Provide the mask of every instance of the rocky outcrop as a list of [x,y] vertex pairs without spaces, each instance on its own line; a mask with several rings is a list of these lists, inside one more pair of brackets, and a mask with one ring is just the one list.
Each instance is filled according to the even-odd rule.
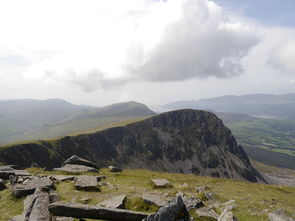
[[113,198],[105,200],[97,205],[110,208],[115,208],[124,209],[124,205],[126,201],[127,197],[126,195],[120,195],[122,196],[117,196]]
[[97,165],[87,160],[82,158],[75,155],[72,156],[63,163],[62,166],[64,166],[68,164],[81,165],[82,165],[95,168],[98,169],[99,169]]
[[99,167],[106,167],[113,164],[118,165],[123,168],[141,168],[161,171],[181,173],[191,173],[202,175],[217,177],[223,177],[249,181],[253,182],[264,181],[262,177],[251,165],[249,160],[242,147],[238,145],[236,140],[228,128],[224,126],[222,122],[217,116],[210,112],[193,110],[179,110],[161,114],[139,122],[134,123],[121,127],[115,127],[91,134],[87,134],[71,137],[67,136],[54,142],[54,144],[44,141],[38,143],[14,145],[0,149],[0,160],[7,164],[14,164],[25,167],[28,167],[34,163],[40,166],[53,168],[59,166],[66,159],[75,154],[95,163]]

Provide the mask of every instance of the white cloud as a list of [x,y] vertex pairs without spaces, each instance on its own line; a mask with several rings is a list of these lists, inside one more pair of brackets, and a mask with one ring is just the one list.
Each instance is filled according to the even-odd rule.
[[97,89],[114,87],[132,81],[181,81],[193,78],[207,78],[211,76],[225,78],[237,75],[244,72],[240,62],[252,47],[258,43],[258,39],[253,29],[227,15],[222,8],[211,1],[205,0],[181,0],[159,1],[134,0],[118,1],[113,0],[99,1],[93,0],[81,1],[77,0],[49,1],[29,0],[25,2],[12,0],[0,2],[0,27],[3,34],[0,38],[0,46],[24,48],[37,54],[43,51],[54,51],[56,53],[41,59],[37,56],[34,57],[32,66],[22,75],[28,79],[39,79],[46,83],[66,83],[77,85],[87,92],[91,92]]
[[295,35],[294,38],[282,41],[281,43],[276,46],[272,52],[269,62],[274,66],[284,72],[295,74]]

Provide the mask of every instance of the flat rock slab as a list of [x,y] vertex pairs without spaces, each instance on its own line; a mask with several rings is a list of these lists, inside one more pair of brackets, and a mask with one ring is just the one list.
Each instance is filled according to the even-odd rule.
[[17,166],[13,165],[6,165],[4,166],[0,166],[0,171],[6,171],[18,169]]
[[48,209],[50,202],[50,198],[48,193],[38,188],[37,188],[34,193],[35,194],[27,196],[24,202],[24,210],[22,215],[16,216],[11,220],[13,221],[27,221],[25,220],[34,221],[51,221],[51,216]]
[[117,196],[113,198],[105,200],[102,202],[97,205],[100,206],[101,206],[109,208],[118,208],[123,209],[127,198],[126,195],[120,195],[122,196]]
[[56,202],[58,203],[54,203],[49,206],[49,211],[55,216],[62,216],[78,218],[92,219],[113,220],[136,221],[140,221],[147,217],[149,215],[148,214],[140,212],[133,211],[122,209],[118,209],[108,208],[96,206],[81,204],[77,204],[62,202]]
[[200,208],[196,210],[197,213],[199,217],[209,217],[213,218],[217,220],[219,218],[219,214],[218,214],[212,209],[205,207],[201,208]]
[[55,221],[74,221],[74,218],[70,217],[56,217],[52,220]]
[[29,176],[33,175],[24,170],[0,170],[0,178],[3,179],[9,179],[9,176],[13,175],[14,176]]
[[75,178],[75,176],[60,175],[53,175],[52,177],[58,181],[73,181]]
[[75,188],[79,190],[94,191],[100,191],[99,186],[98,188],[97,178],[94,176],[80,175],[82,176],[77,176],[75,179]]
[[27,181],[27,182],[20,184],[13,185],[12,190],[12,195],[13,195],[18,198],[32,194],[33,194],[36,188],[39,187],[40,189],[45,188],[52,188],[53,186],[53,181],[46,177],[37,178],[37,177],[30,180]]
[[155,187],[160,188],[162,188],[171,187],[171,184],[168,180],[164,179],[152,179],[152,181]]
[[143,199],[145,203],[147,203],[151,205],[155,205],[161,207],[167,204],[168,202],[168,201],[163,195],[148,193],[144,193],[142,196]]
[[90,167],[97,169],[99,169],[97,165],[94,163],[82,158],[75,155],[73,155],[73,156],[66,160],[62,165],[63,166],[65,166],[67,164],[82,165]]
[[92,167],[81,165],[69,164],[64,165],[63,167],[59,168],[55,168],[52,170],[57,171],[62,171],[70,173],[74,173],[91,172],[98,172],[98,170]]

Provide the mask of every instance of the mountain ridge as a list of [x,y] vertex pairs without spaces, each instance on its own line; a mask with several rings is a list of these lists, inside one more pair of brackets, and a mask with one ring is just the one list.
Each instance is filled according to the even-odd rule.
[[224,126],[221,120],[214,114],[206,111],[188,110],[180,110],[165,113],[134,123],[119,127],[110,128],[96,133],[80,135],[72,137],[67,136],[58,140],[50,141],[39,141],[36,143],[31,143],[8,146],[0,148],[0,161],[6,164],[16,164],[23,167],[29,167],[32,165],[36,165],[53,168],[59,165],[66,159],[74,154],[97,163],[101,167],[105,167],[111,164],[118,165],[124,168],[140,168],[170,172],[191,173],[208,176],[230,178],[253,182],[264,181],[263,177],[252,167],[250,162],[242,147],[238,145],[230,130]]

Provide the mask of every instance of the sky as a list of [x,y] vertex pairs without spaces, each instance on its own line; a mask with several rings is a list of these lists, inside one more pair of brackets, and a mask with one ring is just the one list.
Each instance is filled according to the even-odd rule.
[[100,106],[132,100],[144,103],[152,107],[157,107],[173,101],[198,99],[233,94],[238,95],[256,93],[295,93],[295,0],[289,0],[218,0],[212,1],[202,0],[42,0],[0,0],[0,100],[26,98],[40,99],[61,98],[73,103]]

